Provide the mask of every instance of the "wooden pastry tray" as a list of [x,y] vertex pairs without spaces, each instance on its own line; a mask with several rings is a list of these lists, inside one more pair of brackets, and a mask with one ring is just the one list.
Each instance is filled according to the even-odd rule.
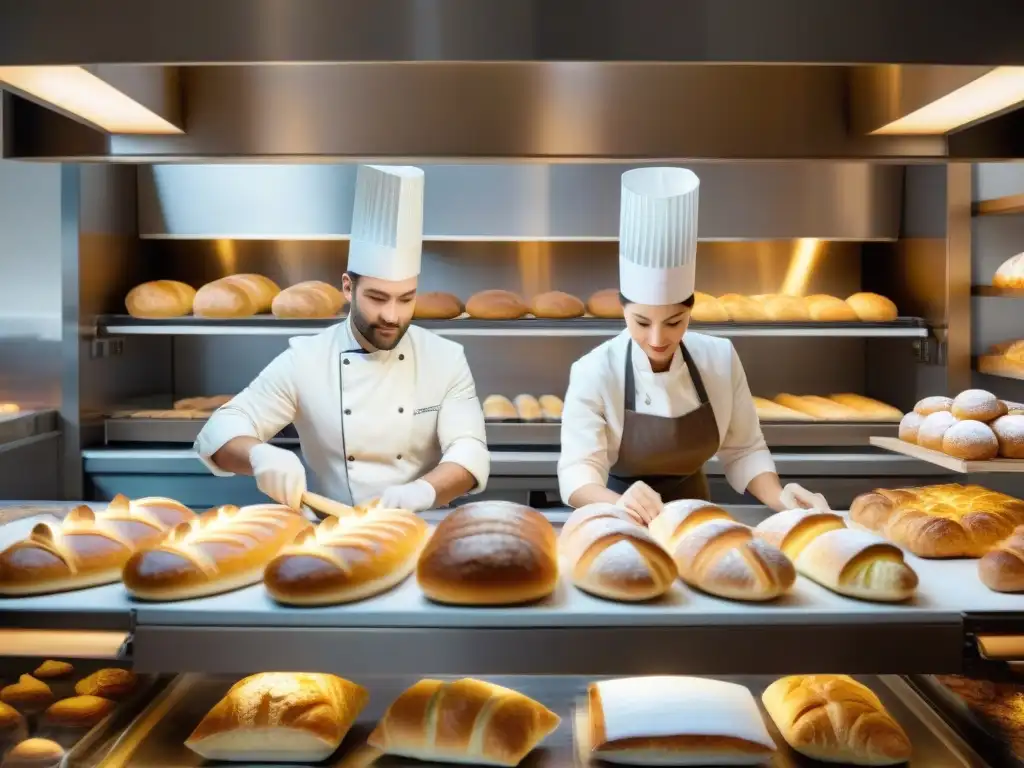
[[874,436],[869,439],[871,445],[937,465],[953,471],[965,474],[973,473],[1014,472],[1024,472],[1024,459],[1011,459],[999,458],[981,461],[968,461],[951,456],[941,452],[903,441],[896,437],[884,437]]

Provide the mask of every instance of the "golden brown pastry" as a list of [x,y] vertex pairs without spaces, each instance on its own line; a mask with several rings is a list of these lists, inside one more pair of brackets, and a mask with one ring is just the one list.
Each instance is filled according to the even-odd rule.
[[772,515],[757,525],[754,529],[755,535],[776,547],[794,562],[803,550],[812,540],[829,531],[845,528],[845,524],[841,516],[831,512],[824,512],[813,509],[788,509]]
[[717,299],[728,313],[731,320],[735,322],[752,323],[767,321],[768,317],[761,303],[750,297],[737,294],[726,294]]
[[43,716],[43,722],[49,726],[72,727],[92,727],[98,723],[115,709],[116,704],[111,700],[91,695],[81,695],[60,700],[48,707]]
[[720,301],[712,295],[697,291],[694,295],[694,305],[691,311],[691,319],[696,322],[709,322],[714,323],[727,322],[731,319],[729,313]]
[[2,749],[4,744],[24,739],[27,735],[25,718],[19,711],[9,704],[0,701],[0,749]]
[[519,418],[515,405],[507,397],[500,395],[490,395],[484,401],[482,407],[484,415],[486,420],[497,421],[502,421],[515,420]]
[[765,709],[791,748],[810,758],[828,762],[872,766],[892,765],[905,762],[911,758],[911,743],[903,730],[885,709],[883,704],[870,689],[845,675],[799,675],[779,679],[767,688],[762,696]]
[[338,315],[345,303],[344,296],[341,291],[326,282],[313,280],[301,282],[284,289],[274,296],[271,303],[271,310],[275,317],[283,318],[308,319],[315,318],[330,318]]
[[443,320],[454,319],[462,315],[464,308],[462,302],[454,295],[442,292],[428,292],[417,295],[413,316],[417,319],[432,319]]
[[0,689],[0,701],[9,705],[22,712],[29,713],[42,710],[49,706],[55,698],[49,685],[27,674],[22,674],[17,682],[6,686]]
[[7,752],[0,764],[0,768],[56,768],[61,762],[65,754],[64,749],[58,744],[50,740],[41,738],[31,738],[20,742]]
[[921,400],[915,405],[914,412],[926,417],[934,413],[943,411],[950,412],[953,404],[953,399],[945,396],[930,396]]
[[999,444],[995,434],[989,426],[981,421],[969,420],[961,420],[949,427],[943,434],[942,451],[948,455],[968,461],[978,461],[994,459],[999,453]]
[[521,318],[528,314],[529,309],[520,297],[512,292],[501,290],[486,290],[473,295],[466,303],[466,312],[473,318],[489,320],[511,320]]
[[1011,414],[999,418],[994,421],[990,425],[998,441],[999,455],[1005,458],[1014,459],[1024,459],[1024,414]]
[[904,414],[898,409],[880,401],[862,395],[851,393],[830,394],[828,398],[862,413],[864,417],[874,421],[896,422],[901,420]]
[[760,421],[812,421],[816,419],[809,414],[785,406],[768,399],[754,396],[753,399],[758,417]]
[[894,322],[898,317],[898,310],[896,306],[890,299],[875,293],[862,292],[853,294],[846,299],[847,304],[852,308],[860,320],[866,322]]
[[557,728],[560,718],[539,703],[513,690],[475,679],[447,681],[424,679],[403,692],[391,705],[368,739],[369,745],[386,753],[433,762],[465,763],[478,765],[517,766],[536,745]]
[[193,302],[193,311],[196,316],[215,318],[242,318],[270,311],[274,298],[280,293],[280,289],[273,281],[261,275],[249,274],[241,274],[224,277],[206,284],[199,289]]
[[46,660],[34,670],[33,676],[41,680],[66,678],[73,674],[74,668],[72,664],[64,661]]
[[876,602],[900,602],[913,597],[918,584],[917,574],[905,562],[903,553],[899,548],[870,533],[858,530],[841,528],[822,533],[810,540],[802,550],[796,561],[796,567],[799,572],[838,594]]
[[869,418],[863,411],[838,402],[834,399],[813,395],[794,395],[786,393],[781,393],[775,397],[775,402],[791,409],[803,412],[818,419],[834,421],[863,421]]
[[78,682],[75,687],[75,693],[81,696],[95,696],[105,698],[119,699],[131,693],[137,685],[137,676],[129,670],[118,668],[104,668],[93,673]]
[[585,307],[583,301],[576,297],[560,291],[551,291],[536,295],[532,301],[531,312],[536,318],[567,319],[581,317],[585,314]]
[[994,591],[1003,592],[1024,592],[1024,526],[1018,526],[1007,538],[1001,541],[980,558],[979,565],[979,578],[986,586]]
[[947,411],[938,411],[925,417],[917,430],[917,444],[923,447],[942,452],[944,436],[947,430],[957,423],[957,418]]
[[143,283],[131,289],[126,297],[125,302],[128,313],[133,317],[160,319],[178,317],[191,314],[196,290],[187,284],[172,280],[158,280]]
[[546,421],[561,421],[564,404],[562,399],[554,395],[542,395],[539,400],[543,418]]
[[540,421],[543,417],[541,406],[537,398],[527,394],[519,394],[514,401],[514,405],[519,419],[527,422]]
[[993,285],[1000,288],[1018,290],[1024,289],[1024,252],[1011,257],[1004,262],[997,270],[993,279]]
[[588,313],[595,317],[607,319],[620,319],[624,317],[624,311],[622,306],[618,289],[604,289],[591,295],[587,302],[586,307]]
[[915,411],[911,411],[904,416],[901,420],[898,433],[899,439],[907,442],[916,444],[918,441],[918,433],[925,417]]
[[249,676],[237,682],[200,722],[185,742],[185,746],[207,760],[312,763],[322,761],[335,752],[369,698],[368,692],[359,685],[330,674],[265,672]]
[[846,302],[836,297],[824,295],[808,297],[808,304],[809,314],[812,321],[827,322],[855,322],[860,319],[854,309]]
[[1006,414],[1007,410],[1005,404],[988,391],[977,389],[963,391],[954,399],[950,410],[957,419],[988,422]]
[[806,322],[810,320],[809,304],[805,298],[785,295],[777,295],[767,298],[764,302],[764,308],[769,320],[780,322]]

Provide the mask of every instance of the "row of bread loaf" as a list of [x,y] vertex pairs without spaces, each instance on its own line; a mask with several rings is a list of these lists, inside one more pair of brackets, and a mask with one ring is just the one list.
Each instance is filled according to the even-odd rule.
[[771,399],[757,397],[753,398],[759,421],[845,421],[892,422],[899,421],[904,414],[898,409],[885,403],[862,395],[851,393],[832,394],[827,396],[807,395],[797,395],[782,393]]
[[[755,765],[770,762],[778,750],[749,688],[735,683],[696,677],[662,676],[603,680],[588,685],[574,722],[576,752],[584,765],[594,759],[629,765]],[[434,762],[515,767],[560,726],[561,718],[543,704],[515,690],[476,679],[448,680],[424,679],[409,687],[393,701],[366,740],[373,755],[386,754]],[[186,738],[185,745],[206,760],[233,761],[315,762],[334,754],[368,702],[371,694],[359,684],[328,674],[264,672],[246,678],[234,684]],[[871,689],[845,675],[799,675],[778,679],[766,688],[761,699],[767,714],[791,750],[813,759],[869,765],[888,765],[908,761],[913,748],[906,734]]]
[[935,396],[925,398],[918,402],[912,412],[905,415],[900,423],[899,436],[901,440],[968,461],[981,461],[997,458],[1024,459],[1024,405],[1000,399],[986,390],[972,389],[962,392],[954,398]]
[[528,422],[551,421],[561,421],[563,402],[560,398],[554,395],[542,395],[538,398],[528,394],[520,394],[512,400],[502,395],[490,395],[483,401],[483,411],[485,419],[489,421],[524,421]]
[[197,290],[182,282],[171,280],[159,280],[143,283],[130,290],[125,299],[126,309],[132,317],[156,319],[166,319],[193,314],[198,317],[225,319],[230,318],[243,318],[269,312],[280,318],[327,318],[337,316],[345,304],[344,296],[337,288],[323,281],[302,281],[283,290],[271,279],[259,274],[240,274],[223,277],[207,283]]
[[860,292],[843,299],[825,294],[816,294],[804,297],[779,294],[769,294],[748,296],[732,293],[716,297],[697,291],[691,319],[700,322],[740,322],[745,323],[776,322],[892,322],[898,318],[898,309],[890,299],[875,293]]

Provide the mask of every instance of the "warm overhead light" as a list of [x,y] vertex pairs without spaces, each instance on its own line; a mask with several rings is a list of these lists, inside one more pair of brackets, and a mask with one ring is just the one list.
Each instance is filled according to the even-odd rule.
[[799,297],[805,294],[816,265],[823,251],[821,240],[814,238],[802,238],[797,241],[790,262],[787,272],[780,290],[780,294]]
[[1024,101],[1024,67],[998,67],[938,99],[872,132],[874,134],[902,134],[907,135],[944,134],[970,123],[1000,112]]
[[0,85],[5,83],[26,94],[114,134],[182,134],[183,130],[128,96],[99,77],[78,66],[29,66],[25,67],[0,67]]

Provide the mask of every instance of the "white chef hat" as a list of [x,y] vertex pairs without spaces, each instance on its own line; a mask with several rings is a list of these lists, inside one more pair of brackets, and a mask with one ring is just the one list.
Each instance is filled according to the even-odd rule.
[[348,271],[361,275],[397,281],[417,276],[420,272],[422,246],[424,175],[422,169],[411,166],[387,166],[363,165],[358,168],[348,262]]
[[695,284],[699,180],[692,171],[680,168],[653,167],[630,170],[622,174],[619,249],[620,291],[629,300],[640,304],[663,305],[680,303],[693,295]]

